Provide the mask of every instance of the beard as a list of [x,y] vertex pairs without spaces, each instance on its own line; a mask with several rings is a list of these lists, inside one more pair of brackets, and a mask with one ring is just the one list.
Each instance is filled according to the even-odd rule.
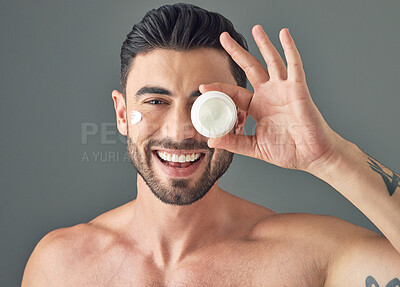
[[[216,154],[214,148],[209,148],[206,142],[201,143],[191,139],[187,139],[179,143],[174,142],[168,138],[161,140],[157,140],[151,139],[145,144],[144,153],[141,153],[136,143],[131,140],[128,132],[127,141],[127,149],[132,163],[139,174],[147,184],[154,195],[164,203],[178,206],[189,205],[201,199],[210,189],[219,178],[226,172],[232,161],[234,154],[225,150],[221,150]],[[153,155],[151,149],[153,146],[176,150],[189,150],[202,149],[210,151],[203,160],[208,160],[205,170],[198,180],[194,182],[189,179],[179,179],[171,178],[167,179],[167,183],[162,182],[159,176],[155,174],[151,159]]]

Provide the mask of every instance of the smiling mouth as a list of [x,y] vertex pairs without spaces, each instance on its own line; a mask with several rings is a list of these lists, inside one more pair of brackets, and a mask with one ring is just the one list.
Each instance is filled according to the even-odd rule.
[[172,167],[179,169],[187,168],[187,167],[191,166],[201,160],[205,155],[204,153],[200,153],[200,152],[181,154],[177,153],[168,153],[164,151],[155,150],[153,153],[165,166]]

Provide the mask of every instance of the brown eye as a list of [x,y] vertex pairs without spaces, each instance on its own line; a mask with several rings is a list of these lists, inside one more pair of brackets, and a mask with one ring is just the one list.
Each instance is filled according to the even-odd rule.
[[155,99],[145,102],[148,103],[152,105],[154,105],[167,104],[163,101],[158,99]]

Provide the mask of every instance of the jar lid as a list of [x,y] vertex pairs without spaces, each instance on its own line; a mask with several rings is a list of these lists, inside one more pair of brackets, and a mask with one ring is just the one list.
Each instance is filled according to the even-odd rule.
[[224,93],[217,91],[209,91],[198,97],[192,106],[191,113],[191,118],[193,125],[198,132],[204,136],[210,138],[216,138],[221,137],[229,133],[233,128],[237,119],[237,114],[236,105],[230,97]]

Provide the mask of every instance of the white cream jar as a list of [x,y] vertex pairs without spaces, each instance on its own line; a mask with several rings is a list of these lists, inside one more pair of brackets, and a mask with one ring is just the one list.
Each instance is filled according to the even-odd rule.
[[216,138],[221,137],[229,133],[233,128],[237,119],[237,114],[236,105],[230,97],[224,93],[217,91],[209,91],[198,97],[194,103],[191,110],[191,118],[193,125],[198,132],[204,136],[210,138]]

